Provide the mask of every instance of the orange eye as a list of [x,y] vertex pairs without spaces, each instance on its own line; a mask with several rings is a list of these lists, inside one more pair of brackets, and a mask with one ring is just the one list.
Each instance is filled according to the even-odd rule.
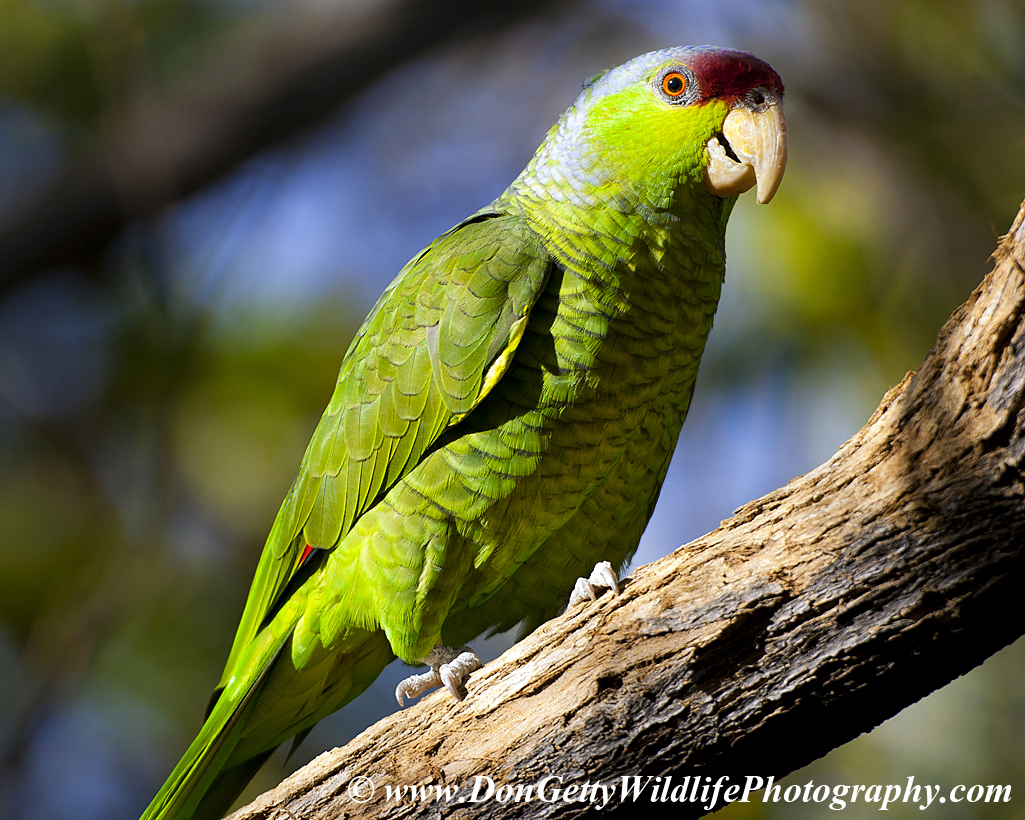
[[676,98],[682,95],[687,87],[687,80],[680,72],[670,72],[662,80],[661,88],[667,96]]

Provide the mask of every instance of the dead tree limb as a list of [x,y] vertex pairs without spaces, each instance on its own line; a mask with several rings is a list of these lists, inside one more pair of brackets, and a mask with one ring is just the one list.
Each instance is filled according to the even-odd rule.
[[[870,421],[825,464],[741,509],[717,530],[634,573],[619,598],[607,596],[552,620],[472,678],[463,704],[442,693],[382,721],[343,748],[327,752],[233,818],[442,817],[458,809],[444,800],[387,800],[387,786],[424,785],[459,787],[455,800],[470,798],[474,775],[488,776],[498,785],[536,784],[547,775],[560,775],[563,787],[635,774],[714,777],[783,776],[844,743],[965,672],[1025,632],[1022,549],[1025,523],[1025,205],[995,254],[996,268],[947,322],[921,368],[888,393]],[[572,817],[588,811],[588,803],[468,801],[458,806],[459,817]],[[705,813],[698,803],[653,805],[685,818]],[[623,814],[638,807],[614,799],[605,810]]]

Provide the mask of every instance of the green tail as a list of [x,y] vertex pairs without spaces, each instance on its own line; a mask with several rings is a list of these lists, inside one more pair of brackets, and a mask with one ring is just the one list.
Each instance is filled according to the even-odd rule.
[[282,742],[294,737],[293,749],[315,724],[365,691],[394,657],[383,633],[354,630],[330,650],[320,644],[306,654],[300,667],[294,663],[295,622],[287,614],[276,631],[273,624],[261,632],[257,640],[239,656],[235,674],[228,677],[225,687],[214,699],[202,729],[143,815],[141,820],[216,820],[226,813],[265,761]]
[[209,789],[203,794],[189,820],[219,820],[227,814],[233,804],[275,749],[274,748],[218,773]]
[[216,820],[224,815],[252,777],[274,749],[269,750],[234,765],[227,765],[263,684],[291,633],[267,648],[262,658],[254,658],[247,668],[256,671],[245,680],[233,683],[217,698],[201,730],[142,816],[141,820],[171,820],[175,818],[189,818],[193,820]]

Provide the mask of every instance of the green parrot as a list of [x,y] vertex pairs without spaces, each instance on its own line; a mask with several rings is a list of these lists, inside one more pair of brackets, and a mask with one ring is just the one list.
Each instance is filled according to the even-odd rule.
[[632,557],[655,504],[691,399],[695,378],[725,276],[725,226],[738,194],[756,186],[759,203],[772,199],[784,171],[787,150],[781,79],[768,64],[743,51],[677,47],[645,54],[592,79],[547,135],[531,162],[500,197],[432,242],[403,268],[367,317],[343,360],[337,385],[267,539],[226,665],[200,732],[145,813],[143,818],[220,818],[278,744],[298,736],[365,690],[394,657],[432,667],[398,686],[399,702],[442,682],[461,699],[466,677],[480,662],[461,644],[486,631],[538,625],[567,604],[616,586],[616,572]]

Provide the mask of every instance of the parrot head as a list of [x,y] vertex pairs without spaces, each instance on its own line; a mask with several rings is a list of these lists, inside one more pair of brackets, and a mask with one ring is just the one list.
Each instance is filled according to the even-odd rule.
[[783,85],[777,73],[765,62],[745,52],[707,47],[678,47],[647,53],[591,79],[549,134],[522,178],[528,188],[578,207],[600,206],[626,211],[643,210],[679,211],[679,202],[697,202],[703,195],[730,199],[756,186],[758,203],[769,203],[778,188],[786,165],[786,125],[782,110]]

